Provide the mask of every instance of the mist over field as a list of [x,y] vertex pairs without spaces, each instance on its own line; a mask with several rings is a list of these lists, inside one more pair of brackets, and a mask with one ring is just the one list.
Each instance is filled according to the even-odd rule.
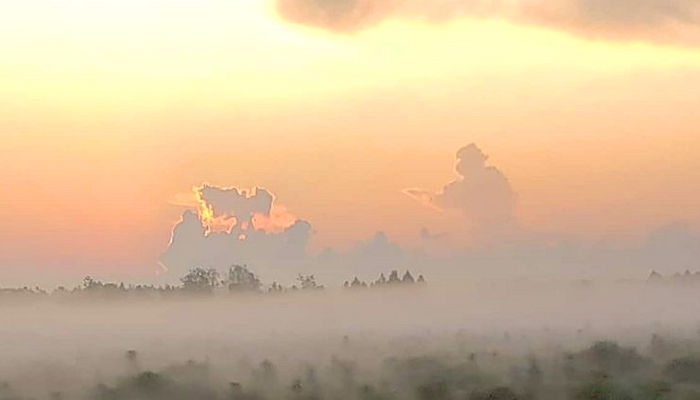
[[[566,281],[562,282],[490,281],[421,286],[403,285],[378,288],[318,289],[276,293],[191,293],[169,298],[111,296],[94,288],[68,294],[18,299],[2,298],[0,334],[0,399],[287,399],[540,399],[695,398],[699,392],[700,327],[698,285],[687,277],[685,281],[662,280],[611,282]],[[673,363],[683,363],[679,373]]]
[[[88,275],[76,285],[1,287],[0,297],[0,400],[61,399],[110,400],[460,400],[570,399],[574,400],[699,399],[700,391],[700,272],[691,271],[700,250],[698,236],[688,224],[677,222],[657,229],[638,245],[589,244],[560,234],[537,232],[523,225],[517,214],[517,196],[507,178],[474,143],[456,151],[455,178],[440,189],[406,188],[401,193],[409,201],[452,220],[454,229],[443,231],[424,227],[418,232],[420,248],[403,246],[381,231],[347,249],[309,250],[315,227],[279,202],[270,189],[245,189],[204,184],[174,198],[174,206],[183,210],[160,257],[159,272],[141,281],[136,275],[126,282]],[[442,247],[452,239],[469,245],[450,250]]]
[[0,400],[700,400],[700,0],[0,0]]
[[131,277],[127,282],[89,275],[77,284],[50,287],[26,286],[0,288],[0,400],[50,399],[121,400],[499,400],[540,399],[605,400],[700,399],[700,272],[691,271],[700,253],[700,239],[691,225],[680,221],[658,228],[637,244],[588,243],[561,233],[536,231],[524,225],[518,216],[518,197],[506,176],[476,144],[470,144],[457,150],[453,179],[437,189],[403,188],[403,199],[450,222],[450,229],[420,228],[417,246],[402,246],[382,231],[345,249],[310,250],[315,227],[282,204],[270,189],[201,184],[171,200],[181,213],[160,256],[158,274]]

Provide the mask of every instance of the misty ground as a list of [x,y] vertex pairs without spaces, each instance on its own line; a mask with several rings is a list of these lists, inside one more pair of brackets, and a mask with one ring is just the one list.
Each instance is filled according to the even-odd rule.
[[35,301],[3,301],[0,305],[0,399],[418,399],[700,399],[700,286],[635,282],[598,283],[592,282],[474,282],[467,284],[416,286],[371,290],[324,290],[270,295],[216,295],[192,298],[154,299],[51,298]]

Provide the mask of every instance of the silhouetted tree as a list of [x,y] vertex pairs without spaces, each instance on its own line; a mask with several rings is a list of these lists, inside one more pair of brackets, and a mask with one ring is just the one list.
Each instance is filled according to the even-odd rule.
[[381,273],[378,279],[375,283],[377,286],[383,285],[387,283],[387,280],[384,274],[385,273]]
[[273,282],[271,286],[268,291],[268,292],[273,293],[280,293],[285,291],[285,288],[281,285],[276,282]]
[[410,272],[410,271],[407,270],[404,275],[402,279],[402,283],[408,284],[412,284],[415,283],[415,280]]
[[211,293],[219,284],[219,272],[212,268],[205,269],[205,268],[198,267],[192,269],[181,279],[184,289],[189,291]]
[[323,286],[317,284],[314,275],[305,275],[299,274],[297,278],[298,283],[299,281],[299,286],[302,290],[317,289],[323,289]]
[[393,270],[390,274],[390,275],[388,279],[388,284],[396,284],[401,282],[400,277],[399,279],[399,274],[397,270]]
[[260,281],[253,272],[249,271],[246,266],[234,265],[229,268],[227,284],[229,291],[234,292],[258,292],[262,285]]
[[365,282],[361,281],[360,281],[358,277],[355,277],[350,285],[351,288],[362,288],[367,287],[367,284]]
[[97,280],[96,280],[90,276],[86,276],[82,281],[82,288],[86,290],[89,290],[97,288],[103,285],[102,284],[102,283]]

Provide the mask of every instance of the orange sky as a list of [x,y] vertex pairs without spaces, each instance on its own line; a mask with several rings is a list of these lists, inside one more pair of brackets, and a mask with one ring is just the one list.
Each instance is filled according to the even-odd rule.
[[454,152],[462,146],[475,141],[510,180],[519,198],[519,217],[531,229],[561,232],[589,237],[634,237],[669,221],[687,220],[700,227],[700,117],[697,106],[700,89],[700,50],[640,42],[590,41],[556,31],[492,20],[461,18],[437,25],[396,19],[354,34],[336,34],[282,22],[268,4],[249,1],[76,1],[63,8],[48,0],[29,0],[0,6],[0,168],[0,181],[4,183],[0,205],[0,241],[5,264],[19,268],[53,259],[70,268],[118,265],[141,272],[153,269],[181,209],[169,204],[176,195],[204,182],[239,187],[263,186],[276,194],[279,202],[315,227],[314,247],[345,247],[382,229],[403,244],[414,245],[421,226],[447,229],[460,222],[421,206],[400,192],[407,187],[438,189],[454,178]]

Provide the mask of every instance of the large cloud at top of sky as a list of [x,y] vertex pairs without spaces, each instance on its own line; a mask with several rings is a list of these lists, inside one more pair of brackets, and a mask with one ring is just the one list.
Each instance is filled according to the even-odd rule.
[[291,21],[341,32],[352,32],[372,26],[392,17],[400,17],[436,21],[441,21],[461,16],[503,19],[517,23],[530,24],[560,29],[585,37],[624,40],[637,40],[659,42],[670,42],[700,45],[700,3],[696,0],[275,0],[280,14]]

